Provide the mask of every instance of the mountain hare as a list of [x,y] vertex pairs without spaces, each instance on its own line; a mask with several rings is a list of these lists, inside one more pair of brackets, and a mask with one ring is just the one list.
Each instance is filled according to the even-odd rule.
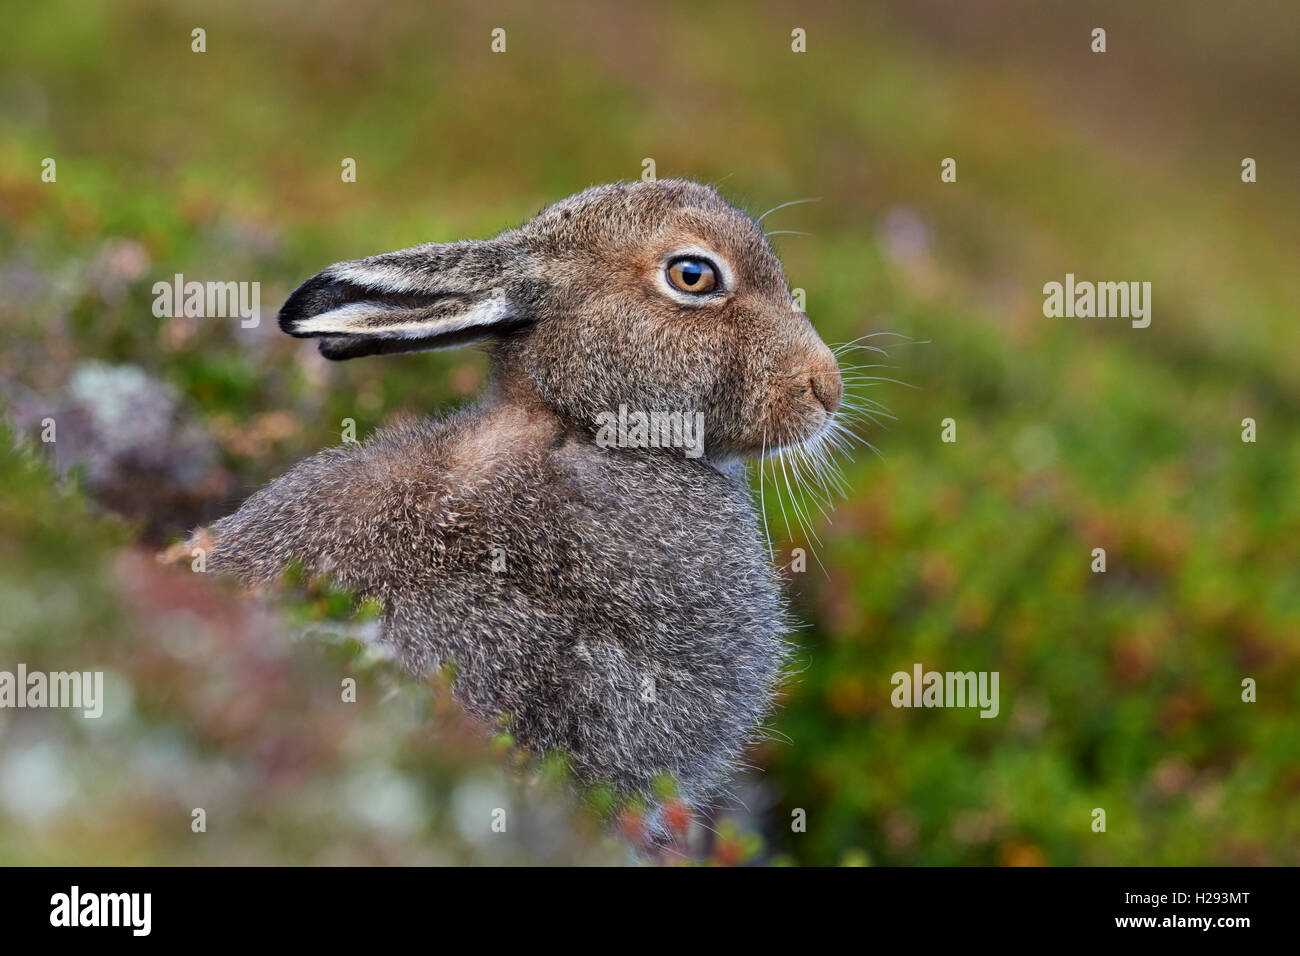
[[781,267],[760,226],[703,185],[679,180],[597,186],[552,205],[523,226],[489,240],[427,245],[333,265],[296,289],[279,314],[284,332],[315,339],[330,359],[443,348],[491,338],[491,384],[480,403],[442,418],[386,427],[365,442],[324,450],[252,495],[239,510],[197,535],[209,543],[208,567],[254,584],[272,578],[292,559],[383,603],[385,639],[416,674],[454,662],[456,697],[470,714],[489,723],[507,714],[510,733],[529,752],[563,750],[578,779],[645,793],[658,773],[671,772],[687,800],[703,801],[722,784],[766,715],[787,652],[785,607],[745,479],[744,458],[809,439],[829,424],[843,393],[837,361],[792,300]]

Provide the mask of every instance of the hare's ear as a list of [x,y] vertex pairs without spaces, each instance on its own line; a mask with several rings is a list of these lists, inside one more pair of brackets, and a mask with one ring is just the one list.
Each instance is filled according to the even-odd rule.
[[531,320],[516,249],[502,240],[426,245],[333,265],[298,287],[279,312],[280,329],[295,337],[320,337],[320,352],[327,358],[341,360],[375,354],[429,350],[471,343],[521,326]]

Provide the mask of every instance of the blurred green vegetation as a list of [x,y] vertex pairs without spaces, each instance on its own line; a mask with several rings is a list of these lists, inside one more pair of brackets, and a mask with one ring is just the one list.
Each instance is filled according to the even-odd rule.
[[[210,583],[179,585],[147,560],[163,536],[232,509],[247,491],[338,437],[345,417],[363,434],[399,411],[424,413],[468,399],[483,381],[483,358],[471,350],[330,365],[274,328],[273,313],[287,291],[328,263],[422,242],[488,235],[589,184],[638,177],[647,156],[661,175],[707,180],[754,213],[805,195],[825,200],[775,212],[767,226],[813,233],[775,238],[792,284],[828,343],[888,329],[914,341],[889,346],[890,382],[862,390],[897,415],[846,468],[852,492],[817,529],[816,562],[792,581],[806,626],[771,742],[756,750],[758,801],[723,821],[713,859],[872,864],[1300,864],[1300,432],[1300,275],[1293,5],[1270,1],[1241,13],[1204,0],[1179,4],[823,5],[345,4],[54,3],[7,10],[0,74],[0,376],[7,405],[58,395],[82,361],[137,365],[171,387],[219,448],[214,493],[165,516],[103,517],[31,447],[0,464],[0,667],[106,667],[131,695],[112,721],[0,712],[0,860],[25,862],[556,861],[619,858],[620,851],[503,771],[501,758],[355,639],[287,641],[301,615],[233,599]],[[153,318],[151,285],[173,276],[262,282],[263,324]],[[1152,282],[1153,322],[1043,318],[1041,286],[1070,272],[1080,279]],[[1002,714],[890,707],[891,673],[926,669],[999,671]],[[447,815],[508,788],[562,839],[488,850]],[[196,842],[187,829],[196,791],[222,806],[220,836]],[[350,669],[366,684],[355,716],[328,705]],[[1107,27],[1109,53],[1089,53],[1089,30]],[[780,504],[768,496],[768,527],[784,539]],[[1240,182],[1242,157],[1259,161],[1259,183]],[[808,53],[789,52],[794,26],[808,30]],[[491,28],[507,29],[507,53],[489,52]],[[957,159],[957,183],[939,181],[942,158]],[[1258,703],[1240,701],[1244,677],[1258,681]],[[1258,422],[1258,443],[1240,441],[1244,417]],[[340,182],[343,158],[357,160],[357,183]],[[1107,549],[1107,573],[1089,571],[1095,547]],[[207,53],[190,52],[193,28],[206,29]],[[40,181],[43,158],[57,160],[57,183]],[[956,443],[938,440],[946,417],[957,421]],[[1095,807],[1107,811],[1107,833],[1090,830]],[[306,617],[339,610],[319,598]]]

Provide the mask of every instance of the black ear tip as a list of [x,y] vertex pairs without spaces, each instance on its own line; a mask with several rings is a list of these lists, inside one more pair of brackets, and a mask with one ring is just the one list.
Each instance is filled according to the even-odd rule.
[[281,330],[286,333],[298,337],[303,337],[301,333],[297,331],[298,323],[308,315],[307,308],[307,297],[304,293],[305,285],[294,292],[281,308],[278,314],[278,323]]
[[323,357],[332,361],[342,361],[358,357],[367,354],[356,339],[343,336],[328,336],[320,338],[318,347],[320,353]]
[[305,337],[296,331],[297,325],[302,316],[300,310],[292,309],[287,302],[281,309],[278,315],[278,323],[281,330],[289,335],[297,337]]
[[303,320],[326,310],[327,306],[325,293],[334,280],[322,272],[301,284],[289,297],[278,313],[278,324],[282,331],[295,337],[311,337],[312,333],[305,333],[298,331],[299,323]]

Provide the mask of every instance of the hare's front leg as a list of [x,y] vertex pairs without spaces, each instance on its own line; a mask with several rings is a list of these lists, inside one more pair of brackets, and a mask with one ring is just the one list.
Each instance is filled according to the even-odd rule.
[[278,576],[291,561],[300,562],[306,569],[326,573],[341,586],[362,591],[372,590],[378,582],[373,538],[379,530],[383,496],[376,486],[376,473],[358,446],[329,449],[307,459],[248,498],[238,511],[196,532],[189,542],[192,547],[207,548],[207,570],[235,576],[246,584],[261,583]]

